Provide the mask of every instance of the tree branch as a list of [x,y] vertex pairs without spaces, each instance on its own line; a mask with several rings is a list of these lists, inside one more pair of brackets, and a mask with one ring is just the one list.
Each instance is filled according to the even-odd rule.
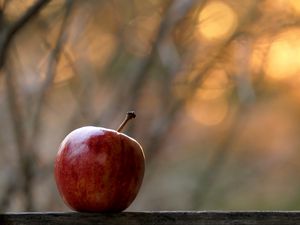
[[73,0],[66,0],[66,1],[65,5],[66,9],[62,23],[60,29],[56,43],[51,53],[50,53],[48,65],[46,71],[46,77],[44,82],[41,86],[37,97],[35,110],[33,111],[32,134],[30,138],[34,139],[37,134],[39,129],[40,119],[40,115],[43,101],[44,101],[46,93],[48,89],[51,85],[52,84],[55,77],[57,65],[60,59],[61,54],[63,50],[63,47],[67,40],[67,32],[66,28],[69,22],[69,18],[71,14],[73,4]]
[[4,64],[5,64],[6,54],[10,44],[15,34],[20,31],[23,26],[27,23],[35,16],[40,12],[40,10],[50,2],[50,0],[37,0],[18,20],[10,25],[6,28],[1,31],[0,36],[0,69],[2,69]]

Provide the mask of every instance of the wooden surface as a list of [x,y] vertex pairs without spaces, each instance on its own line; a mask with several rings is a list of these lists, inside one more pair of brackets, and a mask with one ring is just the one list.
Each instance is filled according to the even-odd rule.
[[98,214],[92,213],[77,213],[73,212],[65,213],[52,212],[40,213],[8,213],[0,214],[0,225],[57,225],[122,225],[170,225],[248,225],[295,225],[300,224],[300,212],[254,212],[218,212],[212,211],[206,212],[202,211],[200,212],[131,212]]

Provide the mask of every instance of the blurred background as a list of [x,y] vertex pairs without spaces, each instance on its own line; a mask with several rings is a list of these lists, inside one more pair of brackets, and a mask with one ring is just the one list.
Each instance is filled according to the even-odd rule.
[[116,129],[128,110],[134,110],[138,116],[127,128],[125,132],[140,142],[145,151],[147,165],[144,181],[138,196],[128,210],[269,210],[285,210],[300,209],[300,4],[300,0],[144,0],[81,1],[71,0],[1,0],[0,6],[0,211],[40,211],[69,210],[58,195],[53,176],[53,163],[60,143],[69,131],[88,124]]

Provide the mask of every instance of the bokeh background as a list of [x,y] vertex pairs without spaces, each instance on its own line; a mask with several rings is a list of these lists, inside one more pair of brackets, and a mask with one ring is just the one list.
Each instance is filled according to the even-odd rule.
[[124,131],[139,141],[144,148],[147,166],[143,185],[137,198],[128,210],[252,210],[283,210],[300,209],[300,15],[300,0],[143,0],[88,0],[84,1],[60,0],[1,0],[0,12],[0,211],[68,211],[58,194],[53,177],[53,162],[60,143],[67,133],[76,128],[87,125],[117,128],[128,110],[134,110],[138,116]]

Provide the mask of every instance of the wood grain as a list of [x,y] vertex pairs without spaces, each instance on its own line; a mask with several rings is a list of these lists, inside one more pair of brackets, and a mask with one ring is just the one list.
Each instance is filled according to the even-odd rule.
[[149,225],[293,225],[300,224],[300,212],[296,211],[286,212],[288,211],[272,211],[262,212],[258,211],[244,212],[206,211],[195,212],[134,212],[112,213],[81,213],[71,212],[61,213],[57,212],[9,213],[0,214],[0,224],[3,225],[72,225]]

